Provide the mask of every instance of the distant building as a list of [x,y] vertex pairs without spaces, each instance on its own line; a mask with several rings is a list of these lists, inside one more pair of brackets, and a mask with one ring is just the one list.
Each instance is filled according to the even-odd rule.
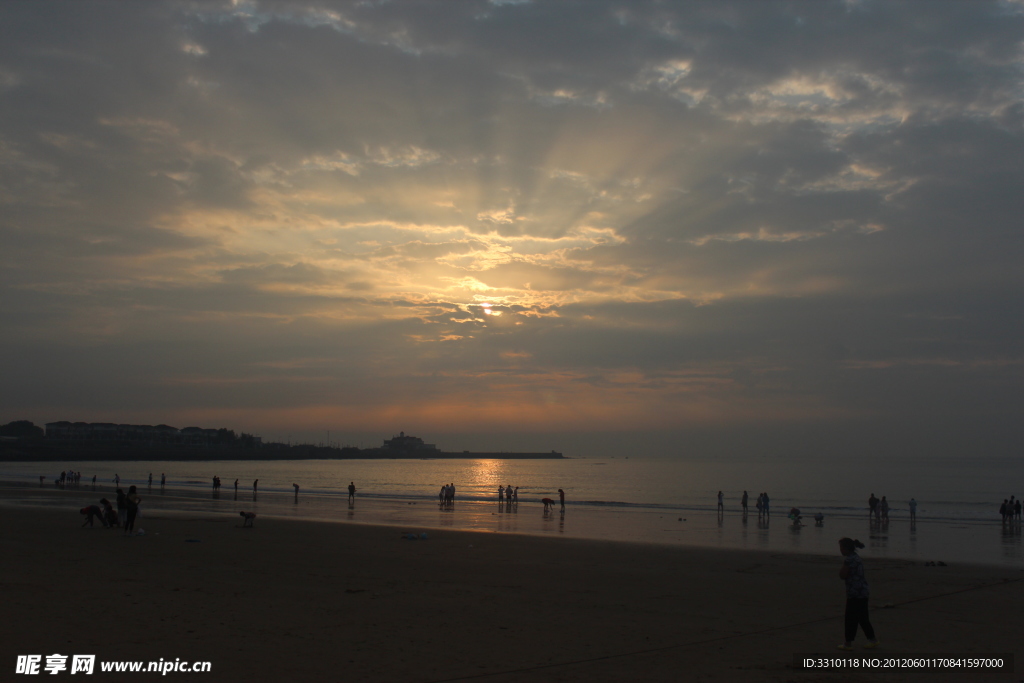
[[180,430],[172,426],[161,424],[156,426],[106,423],[94,423],[59,421],[45,424],[45,437],[52,440],[98,442],[123,442],[148,446],[166,446],[211,447],[217,445],[231,445],[235,443],[246,446],[261,446],[261,438],[243,434],[241,438],[236,437],[233,431],[225,429],[205,429],[197,427],[188,427]]
[[425,444],[421,438],[412,436],[406,436],[403,430],[399,436],[384,440],[382,449],[387,451],[400,452],[404,453],[413,451],[418,453],[423,452],[435,453],[439,451],[435,444]]

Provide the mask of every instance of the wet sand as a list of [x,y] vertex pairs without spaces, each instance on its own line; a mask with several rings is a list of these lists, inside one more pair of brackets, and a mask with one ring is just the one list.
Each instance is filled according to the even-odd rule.
[[[124,537],[119,530],[82,527],[77,510],[7,510],[8,523],[0,529],[0,599],[5,616],[0,629],[4,665],[12,675],[17,654],[96,654],[99,660],[206,660],[213,663],[210,674],[171,673],[168,677],[212,681],[597,681],[887,681],[892,680],[1017,681],[1021,674],[968,671],[809,671],[792,668],[795,653],[841,654],[835,648],[842,638],[843,584],[837,577],[841,557],[676,547],[442,530],[428,531],[429,539],[405,540],[397,528],[258,518],[253,529],[242,528],[240,516],[205,514],[174,516],[150,512],[141,521],[145,536]],[[866,651],[860,634],[856,653],[883,657],[905,654],[1020,653],[1019,629],[1006,628],[1024,609],[1024,574],[1020,570],[964,565],[940,567],[864,555],[872,590],[872,621],[884,646]],[[159,674],[97,674],[91,680],[150,680]]]

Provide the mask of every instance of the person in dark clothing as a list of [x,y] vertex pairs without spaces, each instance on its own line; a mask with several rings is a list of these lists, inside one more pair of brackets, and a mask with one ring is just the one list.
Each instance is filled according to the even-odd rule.
[[125,534],[129,534],[133,533],[134,527],[134,522],[138,512],[141,499],[137,494],[136,490],[136,486],[132,485],[129,489],[126,499],[126,513]]
[[118,517],[109,499],[103,498],[100,502],[103,509],[103,517],[105,521],[105,526],[112,527],[118,526]]
[[838,648],[850,651],[859,625],[868,639],[867,648],[873,648],[879,645],[868,615],[868,606],[869,590],[862,561],[856,551],[865,546],[858,540],[843,537],[839,542],[840,551],[844,558],[844,562],[839,574],[840,578],[845,581],[847,597],[845,615],[845,641]]
[[116,501],[118,521],[117,526],[123,527],[125,523],[126,519],[127,506],[126,505],[126,496],[123,490],[117,487],[116,492]]

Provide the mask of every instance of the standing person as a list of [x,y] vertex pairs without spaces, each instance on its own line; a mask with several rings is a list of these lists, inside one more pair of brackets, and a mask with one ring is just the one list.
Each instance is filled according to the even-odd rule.
[[350,482],[348,486],[348,498],[349,502],[354,502],[354,497],[357,489],[354,485],[354,482]]
[[136,491],[136,486],[132,485],[129,489],[126,499],[126,513],[125,534],[131,534],[134,528],[134,524],[139,508],[141,500]]
[[238,485],[239,479],[235,478],[237,479],[234,482],[234,490],[237,495]]
[[[166,483],[166,474],[162,472],[161,477],[161,485],[160,483],[161,488],[164,488]],[[237,480],[236,482],[236,489],[237,487]]]
[[723,492],[720,490],[717,495],[717,506],[718,510],[724,512]]
[[115,473],[115,476],[113,480],[115,484],[115,487],[119,487],[120,481],[120,479],[119,474]]
[[116,491],[116,495],[117,517],[118,517],[117,526],[122,527],[125,525],[127,512],[126,496],[122,489],[118,488]]
[[498,494],[498,498],[499,502],[503,502],[504,500],[504,493],[505,489],[503,485],[499,485]]
[[516,486],[513,491],[513,496],[512,494],[513,502],[514,503],[518,504],[518,486]]
[[561,510],[563,513],[565,510],[565,494],[563,489],[559,488],[558,491],[560,500]]
[[865,546],[858,540],[845,537],[839,540],[840,551],[844,558],[843,566],[839,573],[839,577],[846,582],[845,641],[838,648],[845,650],[852,650],[852,644],[857,632],[858,626],[863,630],[868,642],[866,648],[877,648],[878,642],[868,616],[869,587],[866,580],[864,566],[856,550]]
[[1019,498],[1014,505],[1014,516],[1016,521],[1020,521],[1021,519],[1022,508],[1022,504]]
[[758,511],[759,517],[763,516],[763,505],[764,507],[763,498],[763,493],[760,493],[756,501],[756,507]]
[[748,491],[744,490],[741,500],[741,504],[742,510],[744,515],[746,515],[748,511]]
[[770,514],[770,510],[769,501],[770,501],[769,496],[765,491],[763,494],[763,507],[765,516],[768,516]]
[[153,479],[153,474],[151,473],[149,473],[148,480],[148,485],[150,489],[152,487]]
[[916,514],[917,504],[916,500],[912,497],[908,503],[910,514],[910,518],[911,524],[916,524]]
[[254,496],[257,492],[258,486],[258,479],[255,479],[253,483],[253,490]]
[[105,521],[105,526],[110,527],[116,527],[118,521],[116,512],[114,510],[112,505],[108,499],[104,498],[100,501],[103,508],[103,517]]
[[297,499],[299,492],[300,488],[298,484],[293,483],[293,486],[295,494],[296,499]]
[[882,521],[887,523],[889,520],[889,505],[887,499],[884,494],[879,504],[879,507]]
[[94,474],[92,481],[93,486],[97,485],[96,484],[97,479],[97,475]]

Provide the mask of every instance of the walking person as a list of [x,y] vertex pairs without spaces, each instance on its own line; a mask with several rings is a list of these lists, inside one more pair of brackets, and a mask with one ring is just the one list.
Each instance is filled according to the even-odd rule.
[[138,513],[141,500],[136,491],[136,486],[132,485],[129,489],[126,499],[126,520],[124,533],[127,535],[133,533],[135,520]]
[[856,551],[865,546],[858,540],[845,537],[839,540],[840,553],[845,557],[838,577],[845,581],[847,596],[845,614],[845,639],[838,649],[851,650],[859,626],[868,640],[865,648],[873,648],[879,645],[873,628],[869,620],[868,613],[869,588],[862,561]]

